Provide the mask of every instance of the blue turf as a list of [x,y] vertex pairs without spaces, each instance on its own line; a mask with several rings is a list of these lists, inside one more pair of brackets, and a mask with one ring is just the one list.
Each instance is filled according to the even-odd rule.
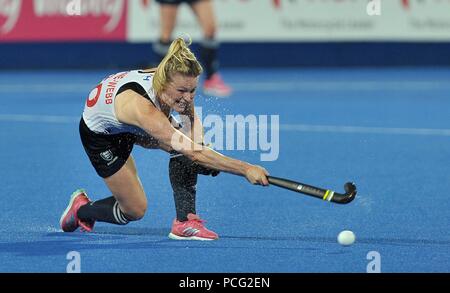
[[[351,179],[357,183],[359,196],[353,203],[345,206],[331,204],[274,187],[264,188],[250,185],[242,178],[224,174],[216,178],[201,177],[198,188],[198,213],[209,221],[206,225],[220,234],[221,239],[214,242],[177,242],[166,239],[175,212],[167,174],[167,155],[159,151],[148,151],[136,147],[133,153],[149,202],[148,212],[144,219],[124,227],[98,223],[93,234],[63,233],[58,228],[59,216],[66,206],[70,195],[77,188],[85,188],[94,200],[110,195],[89,163],[79,141],[76,121],[91,87],[110,72],[80,72],[0,72],[0,170],[2,203],[0,207],[0,272],[65,272],[68,261],[65,257],[69,251],[80,251],[82,272],[366,272],[368,251],[378,251],[381,256],[381,271],[386,272],[450,272],[449,200],[450,180],[450,135],[391,134],[387,133],[351,133],[280,130],[280,155],[276,162],[261,162],[272,174],[342,191],[342,183]],[[412,69],[360,70],[232,70],[224,71],[224,76],[237,90],[230,99],[198,98],[204,114],[278,114],[282,125],[316,125],[403,128],[449,129],[450,89],[450,70]],[[336,235],[343,229],[353,230],[357,236],[357,242],[351,247],[342,247],[336,243]],[[258,163],[258,151],[224,151],[228,155]],[[19,114],[37,117],[45,115],[66,117],[62,122],[35,121],[17,118]]]

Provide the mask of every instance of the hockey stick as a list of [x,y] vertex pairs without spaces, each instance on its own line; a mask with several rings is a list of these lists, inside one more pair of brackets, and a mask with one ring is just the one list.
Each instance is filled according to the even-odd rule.
[[354,183],[349,182],[344,185],[345,194],[341,194],[333,191],[320,188],[301,183],[286,179],[270,176],[268,176],[269,183],[273,185],[293,191],[336,203],[343,204],[349,203],[355,199],[357,192],[356,187]]

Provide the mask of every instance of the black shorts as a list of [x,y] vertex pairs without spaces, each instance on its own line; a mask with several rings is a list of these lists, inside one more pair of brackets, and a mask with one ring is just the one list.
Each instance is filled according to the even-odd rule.
[[155,0],[157,3],[164,4],[178,5],[184,3],[188,4],[192,4],[199,1],[203,1],[201,0]]
[[81,118],[79,126],[80,137],[84,148],[95,170],[100,177],[105,178],[112,176],[125,164],[129,157],[136,141],[136,135],[129,133],[114,134],[114,135],[99,134],[94,132],[89,129],[82,118]]

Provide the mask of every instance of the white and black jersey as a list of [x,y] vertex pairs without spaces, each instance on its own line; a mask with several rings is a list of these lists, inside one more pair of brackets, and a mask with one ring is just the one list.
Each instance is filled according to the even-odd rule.
[[131,89],[135,91],[148,99],[160,110],[160,105],[159,105],[152,87],[153,73],[137,70],[132,71],[121,72],[110,76],[101,81],[99,85],[92,90],[86,102],[83,114],[83,118],[88,128],[94,132],[104,134],[132,133],[144,135],[143,130],[137,127],[119,122],[115,113],[115,100],[116,96],[127,89]]

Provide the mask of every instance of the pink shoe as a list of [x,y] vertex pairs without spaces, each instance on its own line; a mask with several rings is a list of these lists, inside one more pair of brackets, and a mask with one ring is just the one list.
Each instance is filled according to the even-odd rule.
[[66,209],[62,215],[60,219],[60,226],[64,232],[71,232],[75,231],[79,226],[81,229],[83,231],[91,232],[95,223],[95,221],[92,222],[82,221],[78,218],[77,213],[80,207],[90,203],[91,202],[87,196],[85,191],[82,189],[78,189],[71,195],[71,199]]
[[183,222],[179,222],[176,218],[173,222],[171,233],[167,236],[170,238],[176,240],[214,240],[218,239],[218,235],[214,232],[207,229],[203,224],[205,221],[200,219],[200,217],[194,214],[188,214],[188,220]]
[[218,73],[216,73],[213,75],[208,79],[204,81],[203,90],[204,94],[212,96],[223,97],[225,97],[231,95],[232,91],[231,87],[225,84],[221,77]]

